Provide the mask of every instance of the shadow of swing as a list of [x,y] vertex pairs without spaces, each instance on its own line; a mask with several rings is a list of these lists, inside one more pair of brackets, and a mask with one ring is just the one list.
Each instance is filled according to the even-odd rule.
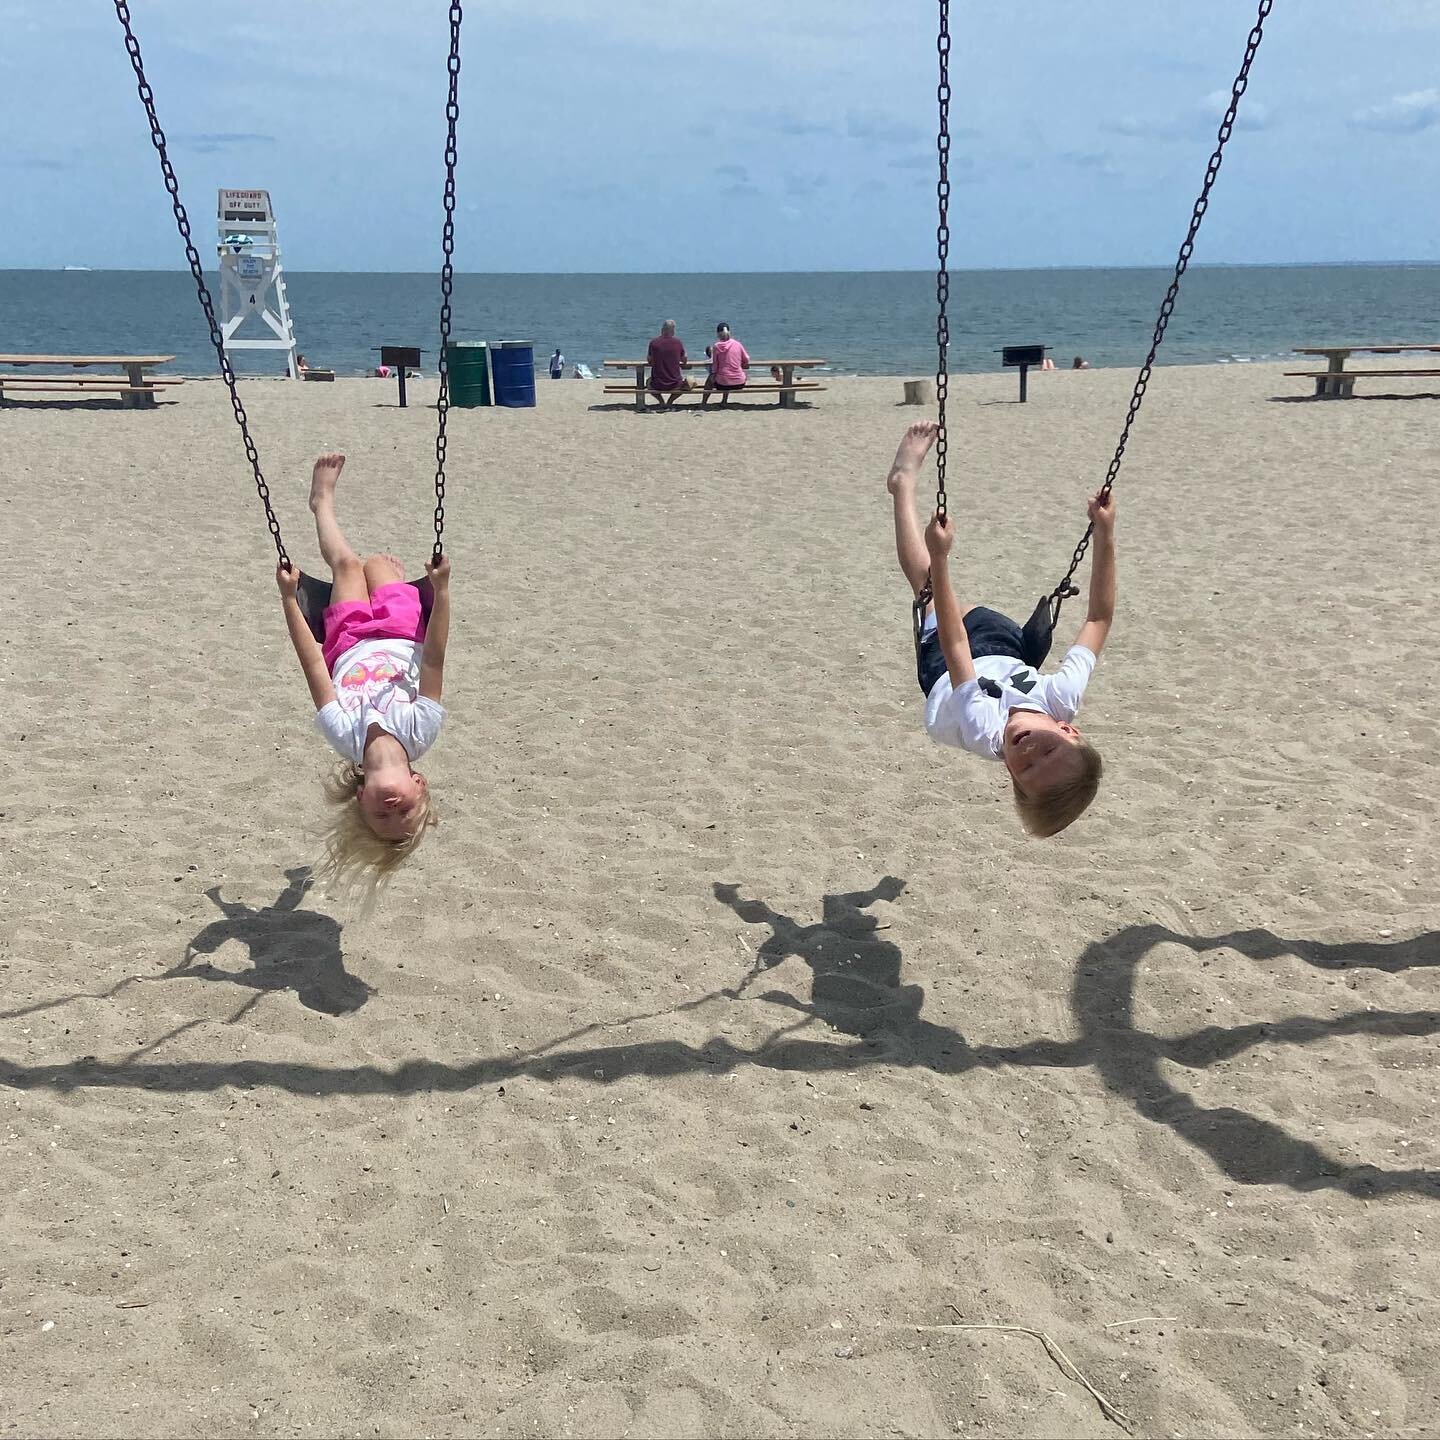
[[[750,1067],[812,1073],[853,1071],[877,1064],[923,1068],[941,1076],[1006,1068],[1094,1068],[1108,1089],[1146,1120],[1166,1127],[1238,1184],[1281,1184],[1299,1191],[1335,1189],[1364,1200],[1400,1192],[1440,1199],[1440,1171],[1346,1163],[1272,1122],[1233,1107],[1203,1107],[1165,1078],[1164,1061],[1198,1070],[1262,1044],[1309,1045],[1339,1035],[1424,1036],[1440,1035],[1440,1011],[1358,1011],[1330,1017],[1295,1016],[1242,1026],[1211,1026],[1169,1038],[1141,1031],[1133,1018],[1140,963],[1159,945],[1176,944],[1197,953],[1228,948],[1258,963],[1289,957],[1323,969],[1398,972],[1440,965],[1440,931],[1385,943],[1289,940],[1262,928],[1215,936],[1186,935],[1159,925],[1132,926],[1086,947],[1075,968],[1070,1003],[1080,1033],[1074,1040],[1035,1040],[1015,1046],[972,1046],[960,1031],[922,1018],[923,988],[901,983],[902,953],[868,910],[877,900],[898,900],[906,882],[887,875],[869,890],[824,896],[821,921],[807,925],[718,881],[714,895],[746,924],[768,927],[751,970],[736,985],[660,1011],[587,1025],[526,1052],[454,1064],[417,1058],[390,1068],[368,1065],[341,1067],[249,1060],[159,1062],[135,1059],[22,1065],[0,1059],[0,1083],[24,1089],[146,1088],[169,1092],[266,1087],[306,1096],[447,1093],[500,1085],[516,1077],[606,1084],[633,1076],[649,1078]],[[193,957],[234,937],[252,946],[253,971],[203,975],[265,990],[292,988],[328,1005],[348,996],[356,1009],[373,992],[335,961],[308,962],[300,967],[269,950],[285,916],[295,918],[306,871],[291,871],[291,885],[272,908],[256,911],[211,897],[227,912],[192,941],[186,963],[162,978],[197,975]],[[696,1047],[672,1040],[598,1044],[604,1035],[720,1001],[774,1004],[798,1016],[752,1049],[717,1036]],[[813,975],[808,1002],[780,988],[751,993],[767,972],[789,957],[801,958]],[[852,1037],[848,1044],[803,1035],[816,1021]]]
[[[104,990],[75,992],[0,1012],[0,1021],[18,1019],[86,999],[102,1001],[114,998],[131,986],[184,978],[229,983],[257,992],[226,1023],[238,1021],[266,993],[293,991],[302,1006],[334,1017],[355,1012],[375,993],[372,987],[344,969],[340,925],[330,916],[298,908],[311,879],[309,866],[285,871],[287,884],[273,904],[259,908],[225,900],[216,885],[204,892],[221,912],[221,917],[203,928],[187,945],[183,961],[160,974],[128,975]],[[215,954],[233,939],[247,949],[250,967],[230,970],[202,958]],[[135,1053],[149,1053],[155,1042]]]
[[[368,984],[346,970],[340,942],[341,926],[329,915],[298,908],[311,879],[308,866],[286,870],[287,886],[270,906],[257,907],[225,900],[216,885],[204,892],[222,914],[203,929],[189,942],[183,962],[155,979],[194,979],[234,984],[256,990],[256,1000],[266,992],[293,991],[304,1007],[334,1017],[358,1011],[375,992]],[[215,954],[233,940],[248,950],[249,968],[229,970],[202,958]]]
[[1284,1184],[1300,1190],[1333,1188],[1363,1199],[1402,1191],[1440,1198],[1440,1173],[1419,1168],[1387,1170],[1368,1164],[1347,1164],[1279,1125],[1230,1106],[1204,1107],[1165,1078],[1162,1061],[1200,1070],[1263,1044],[1309,1045],[1342,1035],[1431,1036],[1440,1033],[1440,1011],[1355,1011],[1328,1017],[1297,1016],[1230,1027],[1212,1026],[1174,1037],[1159,1037],[1137,1029],[1134,1019],[1136,978],[1141,962],[1160,944],[1174,944],[1198,953],[1229,948],[1257,963],[1291,956],[1318,968],[1340,971],[1371,970],[1393,973],[1440,965],[1440,931],[1385,943],[1291,940],[1259,928],[1210,937],[1181,934],[1158,925],[1131,927],[1086,948],[1077,964],[1070,1001],[1090,1059],[1109,1091],[1128,1101],[1141,1116],[1165,1126],[1210,1157],[1220,1170],[1241,1184]]

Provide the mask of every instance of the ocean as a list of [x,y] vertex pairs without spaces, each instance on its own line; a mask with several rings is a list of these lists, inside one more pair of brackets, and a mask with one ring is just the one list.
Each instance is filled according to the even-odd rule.
[[[693,356],[698,354],[724,320],[755,357],[826,357],[834,374],[923,375],[935,369],[934,276],[921,272],[658,275],[462,275],[455,277],[455,338],[533,341],[540,361],[558,344],[568,359],[599,369],[602,360],[640,355],[664,318],[674,318]],[[1440,312],[1440,266],[1316,266],[1192,267],[1186,279],[1161,358],[1164,364],[1286,359],[1294,345],[1376,341],[1435,341]],[[956,271],[951,283],[951,368],[971,372],[995,369],[1002,344],[1047,343],[1061,368],[1079,354],[1094,366],[1136,367],[1144,356],[1170,272],[1158,269]],[[192,281],[181,271],[0,271],[0,351],[67,353],[174,353],[179,374],[212,374],[215,364]],[[433,273],[298,273],[285,276],[299,347],[309,361],[347,375],[368,371],[380,343],[417,344],[428,352],[421,370],[433,367],[440,287]],[[237,371],[275,374],[278,355],[235,353]]]

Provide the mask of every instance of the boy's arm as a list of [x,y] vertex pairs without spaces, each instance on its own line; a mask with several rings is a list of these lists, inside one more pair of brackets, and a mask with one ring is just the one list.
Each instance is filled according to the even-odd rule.
[[1116,598],[1115,503],[1112,496],[1097,496],[1090,502],[1089,515],[1094,527],[1094,544],[1087,616],[1074,642],[1098,656],[1107,638],[1113,622]]
[[419,695],[439,703],[442,698],[444,665],[450,618],[450,557],[442,555],[438,564],[432,561],[427,563],[426,570],[432,584],[434,599],[421,656],[419,684]]
[[956,687],[975,679],[976,675],[961,608],[950,580],[948,560],[953,538],[953,523],[947,515],[943,520],[937,515],[927,527],[925,538],[931,561],[931,577],[932,595],[940,644],[952,685]]
[[301,665],[311,697],[317,711],[336,698],[332,680],[320,646],[316,642],[299,607],[296,593],[300,573],[297,567],[287,572],[283,567],[277,566],[277,582],[281,591],[283,608],[290,640]]

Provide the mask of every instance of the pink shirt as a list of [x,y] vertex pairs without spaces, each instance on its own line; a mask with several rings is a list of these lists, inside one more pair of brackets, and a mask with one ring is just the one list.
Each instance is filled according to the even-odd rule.
[[717,385],[744,385],[747,379],[746,370],[751,361],[741,342],[732,338],[713,343],[711,356],[713,381]]

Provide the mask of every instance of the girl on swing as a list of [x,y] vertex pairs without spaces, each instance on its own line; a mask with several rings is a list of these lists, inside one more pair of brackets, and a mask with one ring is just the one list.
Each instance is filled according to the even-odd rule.
[[435,598],[427,627],[417,589],[405,582],[402,564],[393,555],[375,554],[361,561],[344,536],[336,516],[335,489],[346,457],[328,453],[315,461],[310,497],[320,548],[333,576],[331,602],[324,612],[324,645],[317,645],[298,604],[299,568],[276,568],[288,632],[316,707],[316,726],[342,758],[325,785],[326,798],[340,810],[328,837],[323,872],[336,881],[352,876],[373,888],[415,851],[428,828],[437,823],[425,777],[412,767],[437,738],[444,716],[441,699],[450,610],[448,556],[425,565]]

